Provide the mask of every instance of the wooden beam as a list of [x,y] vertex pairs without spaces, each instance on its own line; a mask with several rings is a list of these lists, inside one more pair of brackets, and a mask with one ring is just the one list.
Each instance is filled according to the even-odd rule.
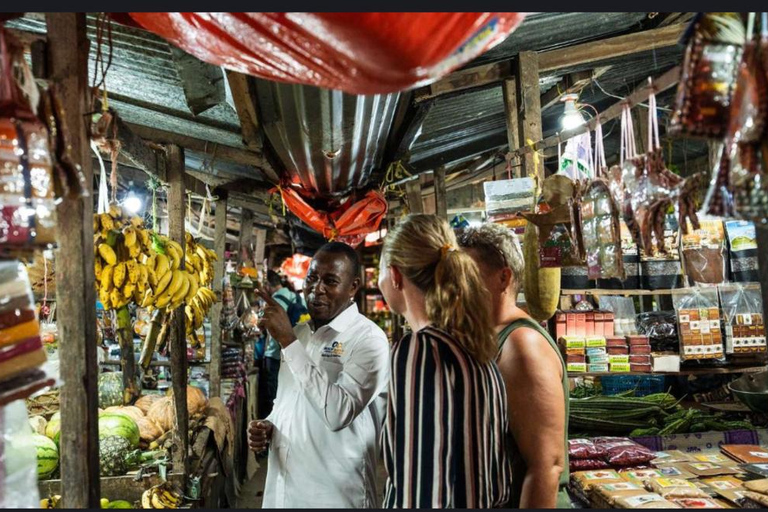
[[[171,313],[170,340],[170,351],[172,370],[172,385],[176,410],[178,428],[175,434],[176,438],[176,449],[173,454],[174,471],[187,472],[189,435],[188,430],[189,422],[187,404],[187,368],[186,317],[183,306],[181,306]],[[170,186],[168,194],[169,238],[179,243],[184,251],[186,250],[185,233],[185,212],[186,208],[184,170],[184,150],[178,146],[171,144],[166,147],[168,166],[168,179]],[[179,268],[184,270],[186,255],[184,254]]]
[[[539,72],[543,75],[560,69],[582,65],[628,55],[677,45],[686,27],[683,23],[669,26],[598,40],[540,53]],[[513,76],[512,59],[456,71],[428,86],[419,90],[416,95],[416,102],[424,101],[463,90],[490,86]]]
[[423,213],[424,209],[421,191],[421,177],[417,176],[416,178],[405,183],[406,195],[409,212],[415,214]]
[[[511,153],[512,158],[535,151],[540,151],[564,142],[573,137],[589,131],[594,131],[597,123],[597,118],[592,118],[585,124],[575,129],[559,133],[536,142],[532,146],[526,145]],[[599,114],[600,123],[604,123],[620,116],[624,104],[628,104],[631,108],[647,99],[651,91],[651,87],[647,83],[638,88],[624,100],[618,101]],[[680,66],[676,66],[652,81],[652,88],[658,94],[677,84],[680,77]]]
[[211,312],[211,360],[209,372],[210,378],[210,397],[221,397],[221,350],[222,342],[221,315],[223,306],[221,297],[222,289],[222,281],[226,263],[224,255],[226,244],[227,210],[227,191],[217,191],[218,199],[215,203],[215,220],[214,249],[219,259],[213,263],[214,269],[213,291],[216,293],[218,300],[213,304]]
[[[505,113],[505,118],[507,130],[507,140],[510,151],[518,148],[520,144],[519,125],[519,115],[516,80],[512,78],[502,81],[502,93],[504,101]],[[516,177],[520,177],[520,168],[516,167]]]
[[445,167],[440,167],[434,171],[435,208],[436,215],[444,219],[448,220],[447,206],[446,189],[445,181],[446,177],[446,171]]
[[164,144],[175,144],[194,151],[205,153],[213,153],[215,146],[215,154],[217,159],[227,160],[244,165],[250,165],[261,171],[266,179],[276,184],[279,180],[278,175],[262,154],[245,149],[235,148],[223,145],[215,145],[203,140],[175,133],[135,124],[126,123],[129,128],[137,135],[143,139]]
[[579,93],[585,87],[595,78],[604,73],[610,67],[603,67],[598,70],[591,70],[573,73],[564,76],[561,82],[547,91],[547,92],[541,95],[540,102],[542,112],[555,105],[559,102],[561,96],[567,94]]
[[244,145],[251,150],[257,151],[261,151],[263,147],[263,143],[258,120],[256,107],[253,93],[250,86],[249,77],[244,74],[233,71],[227,70],[226,75],[227,80],[238,117],[240,121],[241,131]]
[[[526,145],[531,141],[536,141],[542,139],[542,126],[540,102],[539,71],[539,55],[535,52],[524,51],[519,53],[516,69],[516,91],[518,110],[518,140],[517,149]],[[517,168],[515,175],[544,178],[543,167],[540,163],[537,155],[527,153],[522,156],[522,165],[518,172]]]
[[77,200],[65,199],[57,206],[57,270],[56,275],[57,321],[59,332],[59,351],[61,379],[66,383],[60,390],[61,430],[60,438],[62,487],[62,507],[67,508],[98,508],[100,497],[97,384],[98,374],[96,332],[93,226],[93,177],[86,121],[90,109],[88,77],[88,41],[85,13],[47,13],[46,20],[48,29],[50,78],[58,90],[70,136],[71,154],[76,164],[80,165],[84,175],[88,196]]
[[252,250],[253,240],[253,212],[243,207],[241,211],[240,225],[241,227],[239,237],[239,258],[240,262],[243,266],[252,267],[254,266]]

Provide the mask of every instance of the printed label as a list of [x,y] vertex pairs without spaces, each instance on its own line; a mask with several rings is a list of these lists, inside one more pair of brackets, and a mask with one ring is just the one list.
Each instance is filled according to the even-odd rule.
[[614,478],[619,478],[617,473],[614,471],[590,471],[583,474],[583,478],[587,480],[605,479]]
[[660,478],[655,480],[658,485],[663,488],[674,487],[682,487],[697,488],[692,483],[686,480],[678,478]]
[[629,482],[609,484],[604,484],[600,487],[608,491],[618,491],[635,490],[639,490],[642,488],[634,483]]
[[[768,459],[768,452],[763,452],[751,451],[748,453],[752,456],[765,459]],[[760,466],[766,466],[761,464]]]
[[662,468],[659,468],[660,472],[665,476],[670,477],[675,477],[681,475],[682,473],[680,470],[674,467],[666,467]]
[[715,462],[719,463],[729,461],[721,455],[717,454],[701,454],[693,456],[695,459],[704,462]]
[[630,508],[636,508],[649,503],[666,501],[661,496],[654,494],[645,494],[643,495],[629,497],[624,500]]

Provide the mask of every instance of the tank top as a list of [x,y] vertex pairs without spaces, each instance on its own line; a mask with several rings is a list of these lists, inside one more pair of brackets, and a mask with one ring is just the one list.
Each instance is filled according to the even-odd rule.
[[[560,486],[556,504],[556,508],[571,508],[571,502],[566,490],[569,478],[568,444],[567,440],[569,407],[569,386],[566,365],[556,344],[546,330],[533,320],[528,318],[522,318],[512,322],[503,329],[498,335],[499,355],[506,341],[511,333],[518,328],[527,327],[534,329],[542,335],[556,353],[562,365],[563,377],[562,382],[565,400],[565,430],[563,444],[565,455],[564,469],[560,477]],[[524,479],[527,472],[527,465],[510,430],[507,435],[507,445],[512,463],[512,485],[510,501],[506,508],[519,508]],[[516,390],[507,390],[509,394]]]

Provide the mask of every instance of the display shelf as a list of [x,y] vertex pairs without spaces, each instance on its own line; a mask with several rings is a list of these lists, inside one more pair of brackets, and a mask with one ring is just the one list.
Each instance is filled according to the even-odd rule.
[[[561,289],[560,296],[577,295],[615,295],[638,296],[673,295],[689,293],[699,288],[689,287],[687,288],[659,289],[657,290],[631,289]],[[760,283],[751,283],[747,284],[743,283],[745,289],[760,289]]]
[[722,374],[743,373],[752,373],[766,370],[766,366],[736,366],[726,367],[698,368],[682,369],[677,372],[568,372],[568,378],[585,377],[625,376],[623,375],[640,376],[649,376],[654,375],[659,376],[690,375]]

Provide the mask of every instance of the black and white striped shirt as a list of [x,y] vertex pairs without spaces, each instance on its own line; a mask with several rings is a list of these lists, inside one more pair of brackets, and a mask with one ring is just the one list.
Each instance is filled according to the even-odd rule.
[[384,506],[390,508],[488,508],[501,506],[508,501],[511,481],[511,469],[505,444],[508,425],[507,400],[503,380],[495,363],[480,364],[466,352],[450,334],[433,327],[426,327],[414,335],[409,334],[392,346],[387,415],[383,437],[384,460],[388,477]]

